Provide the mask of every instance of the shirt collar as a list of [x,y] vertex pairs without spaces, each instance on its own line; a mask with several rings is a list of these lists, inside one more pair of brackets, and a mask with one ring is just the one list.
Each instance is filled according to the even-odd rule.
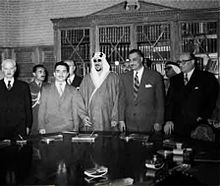
[[188,80],[189,79],[190,79],[195,69],[194,67],[192,70],[187,73]]
[[72,83],[73,79],[74,81],[75,74],[72,75],[68,77],[70,78],[67,79],[70,79]]
[[8,84],[8,82],[9,80],[12,87],[14,83],[14,78],[9,79],[9,78],[4,77],[4,82],[6,85],[7,87]]
[[64,82],[59,82],[55,81],[55,85],[58,86],[60,86],[61,84],[62,88],[64,88],[66,84],[65,80]]
[[141,81],[144,69],[143,65],[139,70],[134,70],[133,75],[134,78],[137,72],[138,72],[138,79],[140,83]]
[[144,67],[143,66],[138,70],[134,70],[134,74],[135,76],[136,72],[138,72],[138,76],[143,74]]

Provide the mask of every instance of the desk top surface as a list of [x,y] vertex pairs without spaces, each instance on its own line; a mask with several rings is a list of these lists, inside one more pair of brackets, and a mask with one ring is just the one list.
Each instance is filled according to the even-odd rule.
[[[86,134],[80,135],[73,133],[61,133],[48,135],[31,137],[25,141],[13,142],[5,141],[0,143],[0,184],[10,184],[55,185],[96,185],[105,184],[126,185],[127,181],[136,185],[142,184],[159,185],[170,184],[181,185],[185,184],[196,185],[203,184],[220,185],[219,177],[220,173],[220,148],[217,144],[192,140],[164,140],[160,137],[149,138],[149,135],[140,134],[124,135],[117,133],[104,133],[94,134],[91,136]],[[107,172],[101,177],[90,177],[84,172],[99,167],[103,167],[107,168]],[[191,151],[190,158],[183,154],[177,150],[177,155],[173,153],[177,142],[183,144],[182,149],[187,149]],[[155,158],[161,161],[161,166],[157,169],[146,167],[146,162],[155,162]],[[164,156],[165,151],[173,154]]]

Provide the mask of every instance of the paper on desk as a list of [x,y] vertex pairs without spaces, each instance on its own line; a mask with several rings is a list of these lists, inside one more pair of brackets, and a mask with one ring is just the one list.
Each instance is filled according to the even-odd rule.
[[133,179],[128,177],[128,178],[117,179],[115,180],[109,181],[109,183],[103,185],[110,186],[123,186],[132,185],[134,181]]

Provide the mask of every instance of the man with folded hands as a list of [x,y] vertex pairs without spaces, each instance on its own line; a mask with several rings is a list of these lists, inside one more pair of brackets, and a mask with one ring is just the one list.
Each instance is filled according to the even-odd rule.
[[106,55],[102,52],[96,52],[93,56],[91,60],[91,72],[84,77],[80,86],[79,90],[83,98],[86,108],[88,114],[91,119],[92,125],[86,126],[86,125],[82,127],[82,130],[108,131],[118,131],[118,99],[119,79],[116,73],[110,71],[110,66],[106,59]]
[[144,55],[139,49],[134,49],[129,52],[130,65],[133,70],[121,75],[119,89],[119,122],[121,130],[125,129],[129,132],[145,132],[149,133],[161,130],[164,118],[164,99],[165,94],[164,85],[162,77],[158,72],[148,69],[143,66]]

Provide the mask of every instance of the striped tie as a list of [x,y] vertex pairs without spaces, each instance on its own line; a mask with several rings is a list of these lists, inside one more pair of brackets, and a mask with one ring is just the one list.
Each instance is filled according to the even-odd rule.
[[134,99],[138,98],[137,97],[138,89],[139,89],[139,85],[138,72],[136,72],[134,80]]
[[184,85],[188,85],[187,84],[189,80],[186,72],[184,75]]
[[58,91],[60,96],[62,96],[63,92],[63,91],[62,87],[63,89],[62,84],[61,82],[58,86]]

